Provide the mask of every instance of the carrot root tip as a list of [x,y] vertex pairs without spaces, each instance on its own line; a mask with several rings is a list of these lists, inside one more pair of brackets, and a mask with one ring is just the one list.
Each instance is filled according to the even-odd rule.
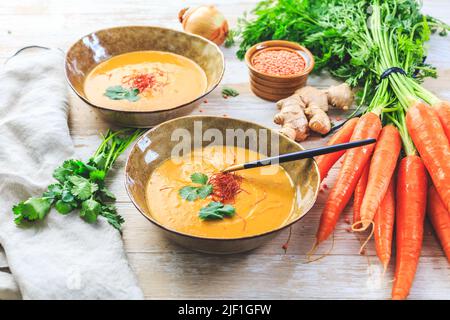
[[309,263],[314,262],[320,260],[330,254],[334,247],[335,240],[334,236],[334,232],[333,234],[332,239],[332,244],[330,248],[326,253],[322,254],[318,257],[314,259],[312,259],[312,255],[314,254],[318,247],[320,242],[317,239],[315,242],[313,246],[309,252],[307,254],[307,262],[305,263]]
[[[366,220],[362,220],[354,222],[351,226],[352,231],[355,232],[362,232],[366,230],[367,230],[370,225],[373,225],[373,221],[372,220],[364,219]],[[361,227],[358,227],[359,226]]]

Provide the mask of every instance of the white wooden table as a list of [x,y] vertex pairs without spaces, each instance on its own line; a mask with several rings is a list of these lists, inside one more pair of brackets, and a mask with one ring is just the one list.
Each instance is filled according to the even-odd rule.
[[[384,277],[374,252],[373,242],[368,247],[365,255],[358,255],[360,242],[355,235],[346,231],[349,225],[344,222],[344,217],[351,217],[351,209],[347,207],[334,233],[334,248],[327,257],[313,263],[306,263],[306,254],[311,247],[321,211],[323,207],[327,192],[320,194],[316,205],[303,220],[292,228],[292,238],[286,255],[282,247],[288,236],[287,230],[268,244],[250,253],[228,256],[214,256],[195,253],[174,245],[161,236],[153,225],[138,213],[126,195],[123,178],[124,157],[122,157],[109,181],[111,188],[118,198],[118,209],[126,219],[124,234],[125,247],[132,267],[136,273],[147,299],[219,298],[244,299],[248,298],[289,299],[325,299],[329,298],[346,299],[386,299],[390,297],[391,283],[393,276],[393,262]],[[0,64],[20,47],[37,44],[67,49],[70,44],[85,34],[98,29],[120,25],[155,25],[181,29],[177,19],[178,10],[185,6],[212,2],[208,1],[104,0],[98,1],[23,0],[19,1],[0,1]],[[222,84],[236,88],[241,94],[236,98],[224,100],[220,94],[220,86],[208,98],[208,103],[200,106],[204,114],[219,115],[226,114],[233,117],[252,120],[270,127],[276,127],[271,121],[276,109],[274,104],[257,98],[250,91],[246,66],[234,56],[235,48],[223,49],[226,61],[226,71]],[[427,221],[423,248],[418,270],[410,298],[450,299],[450,267]],[[94,111],[71,93],[70,106],[70,123],[71,133],[80,156],[86,158],[94,151],[100,140],[98,134],[110,126],[99,119]],[[439,79],[426,81],[425,86],[441,97],[450,100],[450,38],[443,39],[436,36],[430,42],[428,61],[439,69]],[[215,0],[219,8],[226,16],[232,27],[243,12],[254,7],[256,0]],[[425,0],[424,11],[450,24],[450,2],[446,0]],[[324,88],[335,81],[328,77],[310,77],[310,84]],[[316,138],[303,144],[307,147],[324,144],[324,140]],[[335,167],[325,183],[331,186],[338,171]],[[332,244],[330,240],[321,247],[321,252],[326,252]]]

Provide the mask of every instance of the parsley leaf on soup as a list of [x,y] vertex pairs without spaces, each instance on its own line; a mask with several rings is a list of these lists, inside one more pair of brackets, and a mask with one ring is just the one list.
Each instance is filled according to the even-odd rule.
[[139,90],[136,88],[132,88],[128,89],[119,85],[117,86],[112,86],[107,88],[104,94],[104,95],[113,100],[127,100],[131,102],[135,102],[135,101],[139,100]]
[[193,183],[199,184],[202,186],[185,186],[179,190],[179,195],[184,199],[188,201],[194,201],[199,198],[204,199],[212,193],[213,189],[212,185],[208,183],[208,176],[202,173],[196,172],[191,175],[190,178]]
[[198,199],[199,197],[197,190],[198,192],[198,187],[190,186],[185,186],[179,190],[179,195],[184,199],[188,201],[194,201]]
[[223,203],[219,202],[210,202],[208,205],[200,209],[199,214],[199,218],[203,220],[220,220],[224,218],[225,217],[230,217],[234,216],[235,212],[235,208],[232,206],[228,204],[224,205]]
[[193,173],[190,177],[191,181],[194,183],[202,184],[203,185],[207,183],[208,182],[208,178],[207,175],[202,173],[196,172],[197,173]]
[[211,194],[213,190],[213,186],[211,184],[207,184],[200,187],[197,189],[197,193],[199,198],[204,199]]

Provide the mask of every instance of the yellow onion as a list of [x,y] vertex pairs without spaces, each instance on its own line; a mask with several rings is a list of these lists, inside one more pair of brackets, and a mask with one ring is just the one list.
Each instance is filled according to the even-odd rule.
[[212,41],[218,45],[221,45],[226,39],[228,32],[228,25],[227,21],[223,15],[215,6],[209,5],[202,6],[182,9],[179,13],[179,20],[182,24],[184,31],[191,33],[196,34]]

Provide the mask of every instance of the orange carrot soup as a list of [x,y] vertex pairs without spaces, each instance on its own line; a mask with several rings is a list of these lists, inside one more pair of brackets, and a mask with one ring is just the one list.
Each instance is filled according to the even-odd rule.
[[146,188],[146,201],[152,218],[164,226],[172,230],[191,235],[212,238],[236,238],[255,235],[274,230],[285,225],[291,216],[295,199],[295,189],[289,175],[281,166],[276,165],[276,169],[265,173],[261,167],[239,171],[235,173],[220,173],[221,170],[239,161],[249,161],[264,157],[259,153],[238,147],[216,146],[209,146],[202,149],[196,149],[190,154],[180,157],[174,157],[164,161],[157,167],[151,175]]
[[164,110],[193,101],[204,93],[207,87],[207,81],[206,74],[200,66],[190,59],[173,53],[157,51],[138,51],[123,54],[113,57],[99,64],[87,76],[84,85],[84,91],[88,100],[96,105],[122,110]]

